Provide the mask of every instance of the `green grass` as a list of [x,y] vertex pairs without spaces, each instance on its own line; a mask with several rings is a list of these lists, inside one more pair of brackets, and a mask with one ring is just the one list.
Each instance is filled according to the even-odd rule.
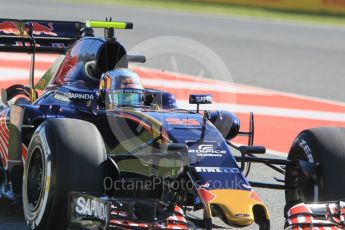
[[345,17],[343,16],[322,15],[310,14],[305,14],[301,13],[280,11],[261,8],[238,6],[222,4],[215,4],[192,2],[186,2],[182,0],[72,0],[72,1],[93,3],[97,3],[133,6],[137,7],[155,9],[171,9],[186,12],[213,14],[234,16],[241,17],[246,17],[269,20],[275,20],[302,23],[322,25],[345,26]]

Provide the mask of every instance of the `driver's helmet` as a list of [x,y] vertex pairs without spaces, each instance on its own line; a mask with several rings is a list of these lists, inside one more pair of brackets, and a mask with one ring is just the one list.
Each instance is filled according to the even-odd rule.
[[100,83],[100,94],[105,96],[105,106],[108,108],[120,107],[125,106],[138,106],[142,105],[143,101],[143,92],[144,90],[140,79],[138,75],[134,72],[128,69],[124,68],[118,68],[120,69],[115,69],[107,72],[102,75]]

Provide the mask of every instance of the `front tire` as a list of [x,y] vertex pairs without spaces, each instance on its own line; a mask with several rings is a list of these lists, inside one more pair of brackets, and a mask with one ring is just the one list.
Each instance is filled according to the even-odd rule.
[[27,158],[24,165],[23,188],[23,202],[24,214],[27,224],[30,229],[66,229],[68,225],[68,195],[70,191],[94,192],[103,193],[103,180],[105,173],[103,163],[106,159],[106,153],[104,143],[101,135],[97,129],[93,124],[79,120],[62,118],[64,119],[50,119],[41,124],[34,133],[29,146]]
[[[345,173],[345,128],[331,127],[321,127],[305,130],[299,134],[293,143],[288,156],[288,160],[304,160],[317,165],[313,177],[309,179],[295,189],[286,190],[285,194],[287,204],[292,204],[298,202],[304,202],[333,201],[345,198],[345,182],[342,178]],[[286,180],[290,180],[289,175],[291,175],[290,168],[287,166]]]

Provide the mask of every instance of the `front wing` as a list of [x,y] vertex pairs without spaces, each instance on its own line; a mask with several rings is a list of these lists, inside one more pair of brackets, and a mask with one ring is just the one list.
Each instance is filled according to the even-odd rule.
[[323,203],[315,203],[309,204],[301,203],[297,204],[290,208],[286,214],[286,218],[285,227],[286,230],[309,230],[313,229],[318,230],[338,230],[345,229],[345,201],[342,200],[337,202]]
[[[176,204],[164,207],[159,200],[153,199],[113,199],[103,195],[78,192],[70,192],[69,197],[69,229],[76,229],[84,228],[89,229],[162,229],[166,230],[175,229],[192,229],[191,223],[186,220],[183,210]],[[136,216],[140,213],[140,217]]]

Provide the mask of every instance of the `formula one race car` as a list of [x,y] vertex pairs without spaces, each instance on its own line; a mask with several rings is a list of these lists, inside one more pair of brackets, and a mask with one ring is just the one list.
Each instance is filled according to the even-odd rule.
[[[262,187],[274,189],[286,189],[287,205],[287,228],[304,227],[306,221],[300,224],[301,216],[309,220],[307,227],[319,224],[312,220],[311,216],[324,217],[323,226],[341,226],[343,222],[343,205],[335,203],[331,205],[323,204],[316,214],[297,208],[302,206],[311,211],[311,205],[302,203],[317,200],[341,199],[344,183],[336,179],[336,171],[343,161],[342,146],[345,133],[342,129],[326,128],[302,132],[293,144],[288,160],[261,158],[254,155],[266,153],[263,146],[253,146],[254,130],[254,120],[252,114],[249,132],[241,132],[239,119],[229,111],[199,111],[199,105],[212,103],[212,95],[190,95],[189,102],[197,105],[197,110],[191,111],[178,108],[174,96],[162,90],[144,88],[137,74],[128,69],[128,62],[145,62],[145,56],[127,54],[126,50],[114,37],[114,29],[132,29],[133,24],[128,22],[96,21],[79,22],[0,19],[0,52],[24,52],[32,54],[31,86],[15,85],[1,91],[0,166],[1,197],[22,202],[27,226],[32,229],[190,229],[213,229],[212,217],[219,217],[227,224],[234,227],[242,227],[257,223],[260,229],[270,229],[269,212],[252,187]],[[251,162],[263,163],[286,176],[281,185],[247,181],[246,176]],[[55,53],[61,55],[38,83],[34,84],[35,53]],[[238,135],[248,135],[249,141],[248,146],[236,146],[229,141]],[[94,37],[93,28],[104,28],[105,34],[104,38]],[[201,210],[203,218],[194,217],[191,212]],[[239,157],[232,154],[234,149],[240,152]],[[275,165],[286,166],[283,170]],[[43,91],[38,98],[38,89]]]

